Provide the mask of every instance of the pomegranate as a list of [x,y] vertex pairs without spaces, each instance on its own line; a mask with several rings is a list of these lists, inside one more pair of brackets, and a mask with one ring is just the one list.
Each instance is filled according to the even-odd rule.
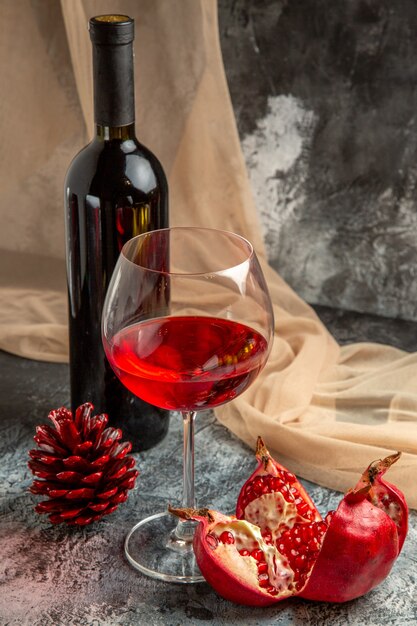
[[257,606],[269,605],[294,595],[309,599],[332,602],[344,602],[367,593],[387,576],[402,547],[407,531],[408,510],[402,493],[394,486],[383,480],[383,474],[400,457],[399,453],[373,463],[368,467],[355,487],[349,491],[341,501],[336,511],[329,512],[323,520],[308,494],[293,474],[271,457],[260,437],[257,448],[258,467],[242,487],[238,499],[235,516],[227,516],[209,509],[170,509],[176,516],[199,521],[194,538],[194,549],[198,565],[205,578],[221,596],[236,603]]

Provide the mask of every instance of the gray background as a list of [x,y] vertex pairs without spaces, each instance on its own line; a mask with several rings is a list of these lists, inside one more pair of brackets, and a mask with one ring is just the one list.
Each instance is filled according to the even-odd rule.
[[417,288],[415,279],[417,254],[416,216],[417,6],[415,0],[268,0],[219,0],[219,20],[224,61],[241,140],[263,226],[271,263],[299,294],[309,302],[413,320],[417,319]]

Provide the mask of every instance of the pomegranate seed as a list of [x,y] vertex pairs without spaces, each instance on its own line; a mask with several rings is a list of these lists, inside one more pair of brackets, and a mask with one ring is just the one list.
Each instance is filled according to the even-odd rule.
[[296,476],[294,474],[287,472],[286,478],[287,482],[291,484],[295,482],[296,482]]
[[272,543],[272,535],[269,529],[266,529],[261,533],[265,543],[270,544]]
[[266,587],[270,586],[270,583],[268,574],[260,574],[258,578],[259,585],[262,587]]
[[264,483],[263,479],[261,477],[257,477],[252,483],[252,490],[256,496],[260,495],[263,491]]
[[281,551],[281,546],[284,551],[289,551],[292,546],[292,539],[290,535],[287,533],[290,531],[286,531],[281,537],[280,540],[277,540],[277,544],[279,541],[279,546]]
[[238,551],[241,556],[249,556],[250,554],[250,552],[246,549],[242,549]]
[[268,566],[265,560],[260,562],[258,562],[257,566],[258,572],[258,574],[262,574],[268,572]]
[[219,539],[219,541],[225,544],[233,544],[235,543],[235,539],[233,534],[229,531],[223,531],[220,536]]
[[278,589],[277,589],[273,586],[269,586],[271,587],[266,588],[266,591],[271,595],[276,596],[278,593]]
[[297,504],[297,509],[300,515],[305,516],[305,514],[309,511],[309,507],[307,503],[305,502],[301,502],[298,506]]
[[297,569],[301,570],[305,568],[307,561],[306,556],[303,554],[301,554],[294,559],[294,565]]
[[313,536],[313,531],[311,527],[307,525],[303,525],[302,529],[301,530],[301,536],[303,540],[304,543],[307,543]]
[[251,552],[251,556],[256,560],[259,562],[265,560],[264,554],[262,550],[260,549],[255,549]]
[[308,544],[308,550],[311,552],[317,552],[320,547],[320,545],[316,538],[314,538],[310,540]]
[[281,491],[281,490],[284,485],[283,481],[276,477],[271,481],[271,490],[274,491]]

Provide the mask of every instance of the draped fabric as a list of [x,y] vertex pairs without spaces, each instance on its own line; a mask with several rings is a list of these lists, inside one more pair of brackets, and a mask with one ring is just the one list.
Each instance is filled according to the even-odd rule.
[[70,160],[92,134],[91,48],[87,28],[89,16],[114,11],[130,15],[136,19],[136,51],[137,135],[159,156],[169,177],[172,225],[201,225],[238,232],[252,241],[263,264],[274,307],[276,323],[274,346],[266,368],[246,393],[217,410],[217,419],[252,447],[260,434],[280,461],[304,477],[341,491],[354,484],[368,462],[399,449],[404,455],[390,471],[389,479],[404,490],[411,506],[417,507],[417,494],[414,488],[417,466],[417,356],[391,347],[368,343],[339,347],[315,314],[267,264],[256,209],[245,168],[222,63],[215,0],[2,0],[0,7],[0,84],[2,89],[0,127],[2,142],[0,153],[0,348],[24,357],[59,362],[68,360],[67,352],[63,180]]

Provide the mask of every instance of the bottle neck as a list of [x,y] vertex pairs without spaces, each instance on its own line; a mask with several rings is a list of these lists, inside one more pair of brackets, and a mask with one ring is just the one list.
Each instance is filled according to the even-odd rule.
[[135,122],[124,126],[112,126],[96,124],[96,138],[100,141],[118,140],[122,141],[133,140],[136,138],[135,131]]
[[115,132],[117,138],[129,132],[131,126],[134,130],[135,112],[133,57],[133,42],[125,44],[108,45],[93,44],[93,69],[94,91],[94,108],[95,122],[98,128],[108,129],[107,134]]

